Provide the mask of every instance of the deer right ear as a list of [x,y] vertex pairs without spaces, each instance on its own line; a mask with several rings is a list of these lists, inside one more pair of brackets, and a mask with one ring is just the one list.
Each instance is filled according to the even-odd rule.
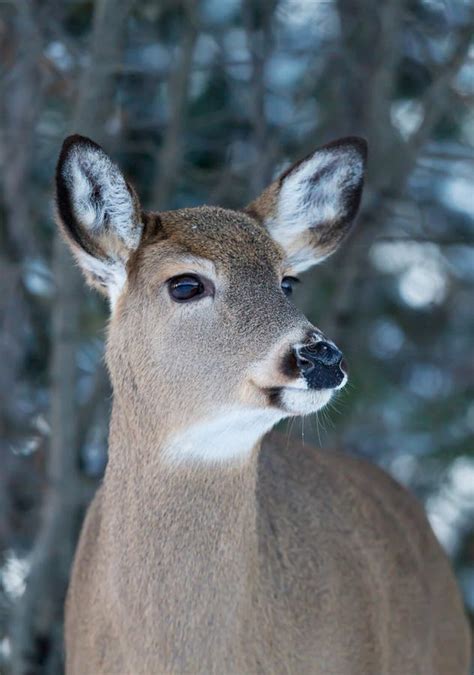
[[113,163],[100,146],[89,139],[78,135],[72,135],[65,140],[60,155],[56,172],[56,197],[58,220],[63,233],[86,277],[90,283],[108,294],[113,305],[126,280],[126,264],[131,253],[138,247],[143,229],[138,199],[133,189],[127,182],[118,167]]
[[358,210],[362,192],[367,153],[366,140],[355,137],[346,137],[323,146],[292,166],[247,207],[247,211],[261,219],[272,237],[283,249],[290,269],[297,273],[319,262],[334,252],[348,233]]

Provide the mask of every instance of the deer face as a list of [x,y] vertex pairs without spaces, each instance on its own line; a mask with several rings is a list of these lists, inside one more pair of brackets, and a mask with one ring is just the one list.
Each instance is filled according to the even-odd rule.
[[179,440],[173,444],[182,449],[185,430],[192,427],[198,434],[221,433],[226,428],[245,436],[249,428],[259,435],[284,416],[312,413],[322,407],[347,380],[341,352],[292,304],[291,287],[299,273],[333,253],[348,231],[360,202],[366,153],[365,142],[351,137],[323,147],[288,170],[245,210],[234,211],[213,207],[201,207],[157,214],[141,212],[136,195],[117,168],[96,144],[77,135],[65,141],[57,169],[57,197],[59,220],[64,233],[89,281],[109,295],[112,307],[108,346],[108,361],[116,394],[134,390],[136,404],[147,408],[148,414],[158,413]]

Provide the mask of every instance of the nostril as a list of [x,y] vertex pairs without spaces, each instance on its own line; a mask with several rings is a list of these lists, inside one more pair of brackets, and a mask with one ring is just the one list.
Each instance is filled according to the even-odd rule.
[[331,389],[340,388],[345,382],[347,371],[347,367],[343,359],[341,351],[332,343],[323,339],[311,339],[312,336],[308,336],[308,342],[301,344],[295,346],[292,351],[293,356],[300,373],[307,383],[308,389],[315,390]]
[[314,363],[310,360],[309,359],[304,357],[301,353],[296,353],[295,356],[296,358],[296,362],[299,369],[302,373],[306,373],[310,371],[314,368]]
[[311,360],[318,361],[325,365],[330,366],[337,364],[342,360],[342,353],[334,346],[324,341],[320,341],[315,343],[311,343],[305,346],[303,350],[303,354],[306,352]]

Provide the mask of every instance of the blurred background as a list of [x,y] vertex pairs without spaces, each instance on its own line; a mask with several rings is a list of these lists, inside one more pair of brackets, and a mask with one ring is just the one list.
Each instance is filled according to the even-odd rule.
[[207,203],[242,207],[290,162],[337,136],[360,133],[370,141],[369,173],[359,225],[338,254],[304,276],[295,300],[343,349],[351,368],[352,382],[333,407],[317,418],[297,421],[286,431],[311,442],[365,456],[384,467],[422,498],[434,530],[453,561],[469,613],[474,614],[474,3],[469,0],[68,0],[0,0],[0,426],[0,672],[20,674],[62,673],[62,608],[70,564],[84,511],[104,471],[111,393],[103,364],[107,308],[99,296],[86,289],[54,229],[52,196],[54,166],[63,137],[74,131],[93,137],[121,164],[148,208],[162,209]]

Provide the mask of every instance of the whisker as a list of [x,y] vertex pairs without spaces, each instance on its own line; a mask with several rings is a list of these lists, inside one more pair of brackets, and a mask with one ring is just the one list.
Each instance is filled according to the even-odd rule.
[[322,447],[322,444],[320,430],[320,423],[319,425],[320,419],[319,421],[318,410],[315,414],[316,425],[317,433],[318,438],[319,446]]
[[327,405],[325,411],[332,410],[336,411],[336,413],[341,414],[342,412],[341,408],[336,405],[335,401],[330,401]]
[[326,424],[330,424],[331,428],[334,429],[335,425],[330,415],[328,410],[324,409],[321,410],[321,415],[323,419]]
[[326,427],[327,417],[326,417],[324,409],[321,409],[321,410],[317,412],[321,413],[319,419],[321,427],[323,430],[324,434],[327,434],[328,432]]
[[312,434],[312,438],[316,436],[318,434],[318,430],[317,421],[316,414],[312,415],[308,418],[309,420],[310,427]]
[[290,440],[291,436],[292,429],[294,425],[295,419],[295,417],[292,417],[287,425],[287,432],[288,430],[287,436],[287,440],[286,451],[288,451],[289,447]]

